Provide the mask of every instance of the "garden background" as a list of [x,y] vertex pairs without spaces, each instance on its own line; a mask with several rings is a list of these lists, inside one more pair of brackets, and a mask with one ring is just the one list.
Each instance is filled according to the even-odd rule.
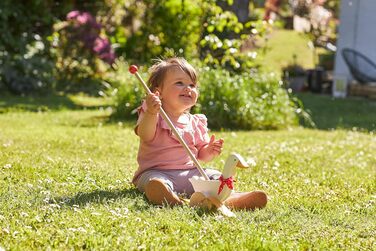
[[[376,101],[360,98],[333,99],[328,93],[312,93],[308,85],[296,90],[291,82],[293,77],[319,67],[332,71],[334,54],[327,45],[336,43],[339,1],[318,1],[333,15],[324,29],[316,27],[302,34],[292,29],[291,16],[308,17],[316,1],[221,1],[175,0],[33,1],[29,2],[2,0],[0,7],[0,250],[79,249],[130,250],[139,249],[202,249],[206,250],[253,249],[372,249],[375,244],[376,151]],[[227,219],[218,214],[184,206],[172,208],[152,206],[129,182],[137,166],[136,160],[138,140],[133,131],[136,117],[135,111],[145,94],[136,79],[128,73],[129,64],[137,64],[144,79],[148,76],[147,69],[156,57],[183,56],[198,69],[200,84],[200,98],[194,112],[207,114],[211,131],[226,141],[222,156],[208,165],[221,170],[225,158],[233,151],[239,152],[251,165],[251,169],[238,172],[236,187],[240,190],[265,190],[271,198],[266,209],[253,212],[239,211],[235,219]],[[270,10],[276,17],[266,15]]]

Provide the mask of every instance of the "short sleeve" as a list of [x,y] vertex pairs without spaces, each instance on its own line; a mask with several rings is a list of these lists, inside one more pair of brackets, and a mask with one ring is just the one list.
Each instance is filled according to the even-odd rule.
[[137,124],[137,126],[144,115],[144,111],[145,112],[147,107],[146,102],[147,101],[143,101],[141,105],[141,107],[140,105],[137,109],[138,117]]
[[195,114],[194,116],[198,118],[199,122],[207,129],[207,117],[203,114]]
[[202,148],[203,146],[207,145],[210,139],[209,134],[208,136],[207,120],[206,116],[203,114],[196,114],[192,116],[194,116],[195,126],[195,132],[196,146],[198,149],[198,150]]
[[137,128],[139,124],[139,123],[144,115],[145,112],[147,107],[146,102],[147,101],[143,101],[141,105],[137,108],[138,117],[136,125],[134,129],[135,134],[137,135]]

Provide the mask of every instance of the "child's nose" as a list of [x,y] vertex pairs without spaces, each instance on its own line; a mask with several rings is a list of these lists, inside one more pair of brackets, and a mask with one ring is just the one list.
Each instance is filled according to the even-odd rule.
[[184,89],[186,90],[187,89],[191,90],[194,88],[190,85],[184,85]]

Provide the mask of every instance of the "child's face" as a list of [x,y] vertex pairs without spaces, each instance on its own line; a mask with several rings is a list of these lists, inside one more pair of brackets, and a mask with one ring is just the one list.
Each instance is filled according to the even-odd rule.
[[166,75],[160,88],[158,88],[161,98],[163,107],[166,111],[175,112],[183,112],[195,105],[197,101],[198,96],[198,92],[197,85],[191,79],[184,71],[177,67],[173,67],[167,71]]

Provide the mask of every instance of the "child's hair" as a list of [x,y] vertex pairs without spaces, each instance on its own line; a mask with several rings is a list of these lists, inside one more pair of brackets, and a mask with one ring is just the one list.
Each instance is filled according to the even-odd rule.
[[193,83],[197,84],[197,75],[196,71],[184,58],[178,57],[171,57],[173,58],[161,59],[157,59],[155,64],[150,68],[150,76],[148,80],[148,84],[152,92],[154,92],[157,87],[160,87],[168,70],[172,68],[173,67],[178,67],[186,73],[190,77],[193,82]]

